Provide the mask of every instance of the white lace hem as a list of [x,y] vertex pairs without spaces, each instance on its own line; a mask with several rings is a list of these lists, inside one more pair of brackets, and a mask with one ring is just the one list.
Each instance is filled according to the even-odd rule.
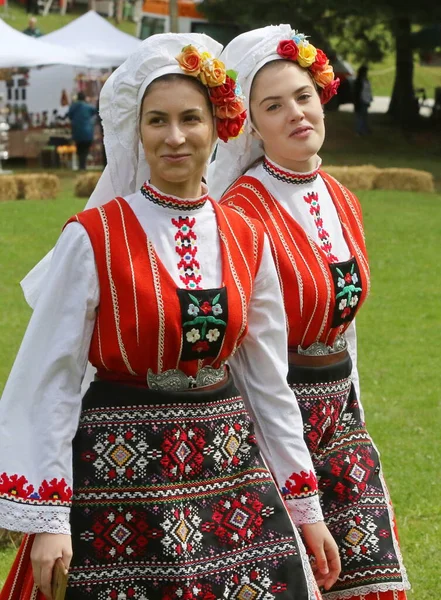
[[35,504],[22,504],[0,499],[0,527],[13,531],[18,531],[24,533],[53,533],[70,534],[70,507],[63,507],[42,506]]
[[323,513],[321,508],[318,494],[308,498],[285,500],[286,507],[295,525],[298,526],[305,524],[315,523],[320,521],[324,521]]
[[347,590],[334,592],[322,593],[323,597],[323,600],[346,600],[352,598],[352,597],[357,598],[360,596],[364,596],[370,593],[378,593],[394,591],[405,591],[411,589],[410,583],[405,579],[402,583],[398,582],[394,583],[386,583],[363,586]]
[[307,552],[302,539],[295,525],[293,528],[302,562],[303,569],[307,583],[308,591],[308,600],[317,600],[318,596],[318,589],[308,556]]

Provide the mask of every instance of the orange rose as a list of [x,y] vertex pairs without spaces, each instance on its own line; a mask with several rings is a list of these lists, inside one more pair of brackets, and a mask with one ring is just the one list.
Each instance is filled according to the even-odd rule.
[[214,87],[222,85],[225,81],[226,77],[226,71],[224,63],[218,59],[206,59],[202,64],[201,68],[200,79],[203,84],[209,87]]
[[183,48],[181,52],[176,58],[182,70],[187,74],[196,77],[198,77],[201,72],[202,60],[201,56],[196,48],[192,45],[188,45]]
[[244,112],[245,108],[241,100],[236,99],[231,102],[227,104],[221,106],[217,106],[215,113],[218,118],[225,119],[225,118],[232,119]]
[[314,62],[316,57],[317,51],[313,45],[308,43],[306,46],[302,45],[299,46],[299,51],[298,55],[297,60],[300,66],[306,68],[310,67]]
[[328,65],[323,71],[315,73],[314,75],[314,79],[319,86],[323,88],[325,87],[333,81],[334,77],[334,72],[332,66]]

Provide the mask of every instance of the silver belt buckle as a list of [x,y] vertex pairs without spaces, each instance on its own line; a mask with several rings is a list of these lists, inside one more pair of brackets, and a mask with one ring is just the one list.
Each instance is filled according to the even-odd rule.
[[147,382],[149,389],[160,391],[185,391],[189,389],[204,387],[218,383],[225,378],[225,368],[223,365],[216,369],[210,366],[205,366],[198,371],[195,377],[191,376],[187,376],[184,372],[178,369],[170,369],[162,373],[156,374],[149,368],[147,375]]
[[333,345],[329,346],[321,342],[315,342],[305,349],[302,349],[299,344],[297,351],[299,355],[316,356],[322,356],[331,354],[341,352],[347,349],[347,343],[346,339],[344,335],[338,335],[335,340]]

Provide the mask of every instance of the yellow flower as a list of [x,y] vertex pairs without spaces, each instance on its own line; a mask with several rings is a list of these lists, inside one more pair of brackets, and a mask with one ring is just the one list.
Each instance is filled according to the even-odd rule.
[[304,46],[302,45],[299,46],[299,51],[297,60],[300,66],[306,68],[312,65],[315,59],[317,52],[316,48],[312,44],[308,44]]
[[332,66],[328,64],[324,70],[320,72],[318,72],[314,74],[314,78],[317,84],[321,87],[325,87],[334,80],[334,72]]
[[225,82],[226,76],[226,71],[224,63],[218,59],[206,59],[202,64],[201,68],[200,79],[203,84],[209,87],[215,87],[221,85]]
[[196,48],[192,45],[188,45],[183,48],[181,52],[176,58],[182,70],[187,74],[195,77],[199,76],[201,72],[202,60],[201,56]]

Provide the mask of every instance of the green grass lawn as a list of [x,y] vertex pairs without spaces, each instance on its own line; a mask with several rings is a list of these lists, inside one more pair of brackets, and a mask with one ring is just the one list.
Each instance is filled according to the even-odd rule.
[[[441,231],[441,195],[374,191],[361,193],[372,272],[372,292],[357,321],[359,345],[359,367],[362,385],[362,398],[369,428],[382,454],[384,468],[396,509],[404,557],[414,589],[408,597],[417,600],[430,600],[441,597],[441,580],[439,574],[441,547],[441,486],[440,481],[439,424],[441,420],[441,407],[439,393],[439,375],[441,316],[441,302],[438,290],[441,273],[439,258],[439,243]],[[0,392],[3,387],[28,320],[30,312],[22,297],[18,283],[28,269],[54,244],[64,220],[84,206],[84,201],[73,197],[71,180],[67,177],[63,182],[63,192],[56,201],[38,202],[27,201],[0,203],[0,329],[3,338],[0,347]],[[0,586],[13,557],[13,551],[0,552]]]

